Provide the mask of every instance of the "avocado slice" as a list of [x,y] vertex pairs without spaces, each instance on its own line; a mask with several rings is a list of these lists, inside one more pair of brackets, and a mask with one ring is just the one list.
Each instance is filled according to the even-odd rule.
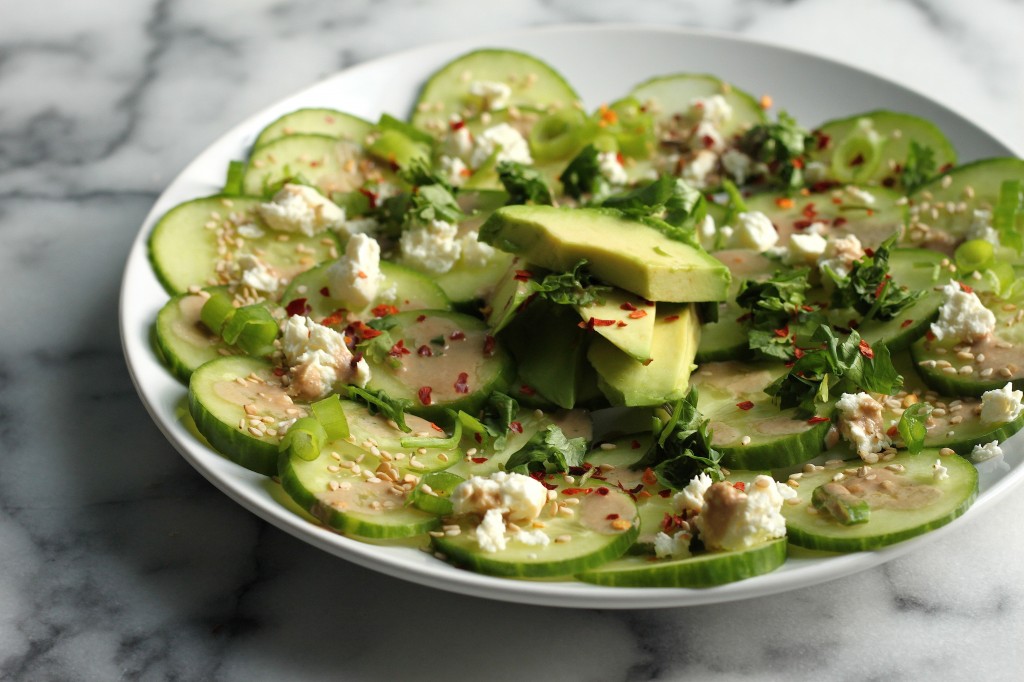
[[587,260],[592,273],[601,280],[652,301],[691,302],[726,300],[730,279],[728,268],[703,250],[670,238],[658,230],[608,209],[516,205],[503,207],[494,212],[480,229],[480,240],[506,251],[523,256],[525,260],[555,271],[567,271],[582,259]]
[[654,304],[624,290],[615,288],[604,294],[602,300],[583,306],[574,306],[584,322],[595,331],[632,358],[642,362],[651,359],[656,309]]
[[686,395],[700,334],[700,324],[694,305],[673,305],[658,303],[653,335],[651,361],[645,364],[629,356],[604,338],[593,338],[587,357],[598,374],[598,385],[612,405],[651,406],[682,398]]

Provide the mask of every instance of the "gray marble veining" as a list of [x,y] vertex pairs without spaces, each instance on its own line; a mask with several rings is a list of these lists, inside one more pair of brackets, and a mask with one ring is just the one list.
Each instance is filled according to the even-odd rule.
[[1024,534],[1013,520],[1024,518],[1024,496],[1015,491],[911,555],[843,580],[776,596],[714,606],[656,611],[559,610],[486,601],[406,584],[335,559],[264,524],[204,482],[164,441],[136,397],[123,362],[117,332],[117,295],[129,243],[159,190],[216,136],[255,110],[334,71],[399,49],[467,35],[564,22],[639,22],[723,30],[843,60],[897,80],[961,112],[1022,152],[1024,148],[1023,2],[1009,0],[830,3],[823,0],[690,2],[461,1],[245,2],[69,0],[0,5],[0,295],[4,317],[0,381],[0,677],[13,680],[556,679],[574,680],[733,679],[1017,679],[1024,664]]

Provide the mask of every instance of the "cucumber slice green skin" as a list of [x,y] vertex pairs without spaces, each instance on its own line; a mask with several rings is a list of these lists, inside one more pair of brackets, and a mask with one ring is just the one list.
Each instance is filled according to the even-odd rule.
[[[426,310],[399,313],[390,317],[396,324],[388,330],[396,345],[400,339],[409,352],[400,356],[400,369],[393,368],[386,360],[382,362],[367,357],[371,370],[371,378],[367,387],[373,390],[384,390],[389,396],[413,401],[408,411],[419,416],[445,423],[445,410],[463,410],[473,415],[493,391],[503,391],[515,375],[514,362],[501,343],[491,337],[486,324],[476,318],[445,310]],[[425,405],[419,393],[422,387],[431,388],[431,403]],[[456,385],[461,374],[466,374],[465,391]],[[431,349],[431,356],[420,355],[417,351],[424,346]],[[463,334],[462,339],[451,339],[451,334]],[[491,347],[491,355],[485,354],[485,347]],[[443,341],[444,346],[437,345],[433,340]]]
[[576,578],[581,581],[601,585],[631,587],[667,587],[704,588],[745,579],[773,571],[785,562],[787,555],[787,544],[785,539],[776,539],[745,551],[721,552],[708,552],[685,558],[660,560],[649,557],[630,556],[611,561],[593,570],[577,574]]
[[[932,122],[910,114],[881,110],[877,110],[826,122],[817,128],[818,137],[827,136],[828,142],[824,147],[812,149],[808,155],[809,160],[820,162],[830,169],[835,151],[847,136],[856,129],[860,120],[865,119],[872,121],[872,129],[884,138],[880,151],[881,158],[871,175],[861,180],[862,184],[882,184],[888,187],[900,187],[900,175],[892,170],[892,164],[899,164],[901,168],[908,156],[911,141],[932,149],[937,169],[954,165],[957,158],[953,145],[941,130]],[[900,135],[893,135],[898,130]]]
[[512,87],[508,106],[546,109],[552,105],[570,106],[579,100],[579,96],[562,75],[541,60],[520,52],[496,49],[480,49],[460,56],[438,69],[425,83],[414,106],[411,121],[413,125],[434,135],[443,134],[447,129],[450,116],[456,114],[463,118],[470,118],[479,113],[479,108],[470,106],[468,88],[472,81],[488,81],[505,83]]
[[203,364],[223,356],[232,348],[219,337],[213,334],[199,322],[199,312],[206,299],[198,295],[190,294],[181,294],[171,298],[158,313],[153,333],[153,341],[158,354],[164,364],[177,379],[187,384],[192,373]]
[[[217,242],[219,229],[226,229],[237,239],[231,215],[261,227],[267,233],[261,238],[244,240],[244,252],[263,251],[261,259],[274,269],[281,277],[288,280],[309,268],[311,263],[328,259],[337,250],[336,237],[330,232],[310,238],[296,234],[288,235],[288,242],[277,241],[278,233],[264,226],[254,211],[261,200],[253,197],[214,195],[184,202],[169,210],[154,227],[147,244],[149,258],[158,279],[170,295],[185,293],[190,287],[228,284],[227,279],[218,275],[216,268],[219,259]],[[206,228],[211,222],[218,225],[218,229]],[[303,254],[296,250],[301,245]]]
[[[1024,160],[1017,158],[991,158],[977,161],[959,166],[924,185],[910,196],[913,205],[940,208],[938,220],[929,215],[922,220],[933,228],[938,228],[956,236],[963,236],[972,222],[974,209],[992,209],[997,201],[1003,180],[1024,180]],[[967,211],[950,213],[942,208],[949,202],[955,204],[966,202]],[[969,197],[965,193],[969,187],[973,196]],[[909,226],[915,222],[912,211]]]
[[[378,297],[363,310],[348,310],[358,317],[364,317],[375,307],[382,304],[393,305],[401,311],[427,309],[446,310],[451,308],[451,302],[441,289],[426,276],[409,268],[382,260],[379,265],[384,279],[380,287]],[[341,309],[347,309],[344,301],[326,296],[322,293],[325,289],[330,293],[328,271],[335,261],[331,261],[317,266],[295,277],[282,294],[281,299],[285,304],[304,297],[310,309],[309,316],[319,322]],[[393,299],[384,295],[393,287],[395,295]]]
[[[352,459],[363,454],[362,468],[374,467],[380,462],[367,452],[344,441],[335,441],[325,445],[319,457],[311,462],[302,460],[285,451],[280,453],[277,466],[282,487],[298,505],[332,529],[348,534],[380,539],[413,537],[427,532],[440,526],[440,516],[405,505],[405,497],[388,493],[392,486],[390,482],[371,483],[343,468],[332,472],[328,467],[339,469],[329,453],[337,452],[344,458]],[[352,485],[349,491],[330,491],[330,482]],[[375,502],[382,504],[389,502],[395,506],[391,508],[375,510],[369,506]],[[343,498],[338,504],[332,504],[332,494]]]
[[351,114],[328,108],[305,108],[286,113],[266,126],[259,134],[253,144],[253,149],[257,149],[282,137],[300,134],[318,134],[351,141],[361,144],[373,128],[373,124]]
[[[535,578],[569,576],[601,565],[624,554],[634,542],[639,532],[639,526],[635,504],[626,494],[609,487],[606,495],[585,494],[573,497],[582,503],[574,508],[579,516],[587,515],[585,508],[592,504],[600,504],[603,508],[616,509],[620,518],[630,522],[629,529],[616,530],[611,527],[611,521],[603,521],[605,514],[597,514],[607,526],[599,531],[573,518],[541,516],[545,531],[552,539],[551,544],[543,547],[525,545],[510,539],[506,550],[490,553],[482,551],[475,540],[472,524],[465,519],[458,520],[462,532],[458,535],[432,538],[434,548],[454,563],[485,574],[508,577]],[[554,538],[565,535],[573,537],[570,542],[555,542]],[[566,487],[562,486],[559,493],[565,493]]]
[[[273,374],[273,365],[265,361],[244,356],[217,358],[199,367],[191,376],[188,395],[189,410],[198,430],[214,448],[232,460],[250,470],[269,476],[276,475],[280,435],[254,435],[246,428],[239,428],[239,423],[247,420],[244,404],[256,404],[261,414],[270,413],[280,421],[303,416],[306,411],[304,406],[284,401],[290,407],[301,411],[295,415],[290,415],[256,395],[257,391],[279,390],[281,396],[286,396]],[[260,384],[244,381],[245,386],[237,384],[236,379],[244,379],[252,374],[259,377],[266,383]],[[232,397],[228,398],[218,394],[218,385],[226,385],[231,389]]]
[[[907,510],[879,508],[873,504],[868,522],[846,527],[824,513],[812,514],[807,509],[814,489],[832,479],[840,469],[827,468],[823,471],[804,475],[800,480],[797,505],[784,504],[782,512],[787,522],[787,533],[790,543],[812,549],[842,552],[851,552],[876,549],[902,541],[949,523],[967,510],[978,494],[978,472],[972,464],[958,455],[939,456],[935,449],[926,449],[915,455],[904,453],[889,461],[870,467],[878,477],[891,475],[895,480],[936,487],[940,492],[937,500],[918,508]],[[934,481],[932,465],[938,458],[948,470],[949,478],[943,481]],[[898,464],[907,468],[904,473],[891,474],[885,467]],[[849,475],[841,482],[849,487],[861,480],[857,475]],[[855,468],[864,464],[858,460],[849,464]]]
[[[982,445],[994,441],[1003,442],[1024,427],[1024,414],[1020,414],[1016,420],[996,425],[983,425],[977,417],[969,418],[958,424],[953,429],[943,428],[930,429],[925,438],[925,446],[931,448],[949,448],[953,450],[959,455],[966,457],[970,455],[975,445]],[[946,436],[950,429],[954,432],[954,436]]]

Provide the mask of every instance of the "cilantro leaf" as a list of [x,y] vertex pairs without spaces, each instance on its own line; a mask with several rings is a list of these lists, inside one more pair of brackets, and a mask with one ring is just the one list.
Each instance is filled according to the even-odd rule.
[[802,164],[793,162],[803,155],[811,139],[807,130],[800,126],[792,116],[783,111],[779,113],[776,123],[756,125],[744,134],[739,143],[739,148],[750,157],[767,165],[769,173],[769,179],[787,188],[796,188],[803,184]]
[[930,178],[934,176],[937,170],[934,158],[934,150],[911,140],[907,157],[900,171],[900,180],[906,193],[910,194],[928,182]]
[[585,306],[597,302],[604,301],[603,296],[613,288],[609,286],[595,283],[586,266],[588,261],[580,260],[567,272],[549,274],[539,281],[531,281],[531,288],[535,293],[539,297],[560,305],[574,305]]
[[592,144],[588,144],[569,163],[559,178],[563,185],[565,193],[571,197],[578,200],[586,193],[596,193],[602,183],[603,179],[600,170],[598,149]]
[[420,186],[412,196],[410,214],[421,223],[427,224],[434,220],[457,223],[465,217],[450,190],[442,185],[433,184]]
[[557,425],[548,425],[545,429],[536,433],[523,448],[512,455],[508,460],[505,467],[506,471],[527,474],[531,472],[558,473],[567,472],[569,468],[581,466],[587,450],[587,441],[581,437],[569,439]]
[[502,161],[497,166],[497,172],[500,180],[509,196],[506,205],[532,204],[539,205],[554,205],[550,191],[540,172],[533,168],[520,163],[509,161]]
[[779,271],[771,278],[761,282],[748,280],[743,283],[737,296],[737,304],[748,310],[750,330],[748,337],[749,348],[765,356],[789,361],[796,356],[795,338],[808,336],[826,319],[823,314],[807,305],[806,293],[810,290],[809,268],[788,271]]
[[607,197],[600,202],[603,207],[614,208],[627,217],[640,220],[649,217],[659,218],[673,227],[693,229],[695,225],[703,219],[706,213],[706,201],[702,193],[679,178],[665,174],[646,185]]
[[644,456],[631,467],[636,470],[651,468],[661,484],[674,490],[682,490],[698,473],[705,473],[716,481],[724,480],[720,465],[721,453],[711,447],[712,434],[709,427],[710,421],[703,418],[697,409],[698,391],[692,387],[687,396],[672,403],[667,403],[656,409],[652,419],[653,442]]
[[411,185],[415,187],[430,185],[439,185],[451,192],[457,191],[445,177],[431,166],[427,160],[420,158],[415,158],[404,168],[399,171],[399,176]]
[[890,320],[896,317],[900,312],[914,303],[923,295],[924,291],[911,291],[906,287],[897,286],[889,273],[889,253],[898,235],[894,234],[884,241],[873,253],[865,256],[853,264],[849,274],[845,277],[837,277],[832,273],[836,285],[832,295],[832,307],[837,308],[854,308],[867,319]]
[[927,434],[927,427],[926,423],[932,411],[931,404],[919,402],[911,405],[903,412],[897,426],[898,431],[908,450],[913,454],[919,453],[924,448],[924,441]]
[[412,430],[405,422],[405,412],[414,405],[410,399],[392,398],[382,390],[376,391],[365,389],[350,385],[342,388],[339,394],[344,393],[347,399],[362,403],[367,406],[371,414],[379,413],[395,422],[401,431],[408,433]]

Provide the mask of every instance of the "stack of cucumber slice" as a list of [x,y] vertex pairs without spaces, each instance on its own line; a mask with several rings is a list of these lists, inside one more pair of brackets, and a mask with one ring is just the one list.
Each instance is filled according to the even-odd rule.
[[[958,166],[954,147],[933,123],[902,112],[870,111],[807,128],[736,87],[706,73],[658,75],[590,110],[555,69],[529,54],[494,49],[471,52],[443,66],[424,84],[413,111],[384,113],[376,123],[329,108],[301,108],[266,125],[246,159],[232,163],[223,189],[170,209],[148,237],[154,273],[171,296],[154,322],[154,348],[170,373],[188,385],[189,415],[206,443],[241,466],[273,478],[298,506],[326,527],[361,540],[416,545],[457,566],[497,576],[573,580],[616,586],[706,587],[761,575],[784,564],[790,544],[837,553],[875,549],[929,531],[963,514],[978,493],[978,472],[970,460],[977,447],[1006,440],[1024,425],[1024,412],[1012,404],[1024,380],[1024,161],[1004,157]],[[705,543],[693,518],[712,510],[680,506],[682,483],[653,464],[665,444],[651,418],[686,399],[706,421],[709,456],[697,469],[742,492],[768,474],[781,483],[786,531],[736,550]],[[524,473],[546,489],[548,502],[525,528],[512,523],[512,503],[497,501],[505,534],[496,547],[480,539],[481,515],[456,513],[452,493],[504,471]],[[835,402],[845,392],[869,394],[884,443],[859,459]],[[996,321],[980,334],[951,333],[951,282],[968,292]],[[310,331],[307,345],[295,350],[283,332],[297,315]],[[802,357],[832,353],[832,368],[815,377]],[[893,377],[883,390],[865,376],[891,359]],[[994,390],[1009,401],[1002,418],[991,419]],[[818,387],[805,397],[791,393],[800,382]],[[306,207],[287,204],[286,193],[308,197]],[[314,379],[316,400],[295,386]],[[856,351],[840,363],[845,341]]]

